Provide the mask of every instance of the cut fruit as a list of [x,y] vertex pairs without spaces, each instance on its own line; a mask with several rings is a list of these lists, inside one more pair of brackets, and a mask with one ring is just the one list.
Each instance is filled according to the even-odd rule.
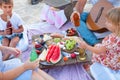
[[56,47],[55,45],[50,46],[53,48],[49,49],[48,54],[47,52],[47,57],[46,58],[47,62],[50,62],[50,59],[53,54]]
[[51,63],[55,64],[60,61],[62,57],[60,47],[56,45],[52,45],[49,49],[47,54],[46,59],[47,62],[51,62]]
[[55,49],[53,54],[51,58],[50,57],[50,62],[54,64],[58,63],[61,59],[62,57],[61,53],[60,48],[59,46],[56,46],[56,49]]

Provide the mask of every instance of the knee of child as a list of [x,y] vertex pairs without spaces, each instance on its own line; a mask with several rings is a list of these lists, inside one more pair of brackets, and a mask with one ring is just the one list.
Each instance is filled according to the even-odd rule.
[[10,45],[13,46],[11,45],[16,46],[20,39],[18,38],[20,37],[15,37],[11,40]]
[[2,43],[3,46],[8,46],[10,41],[9,40],[8,38],[3,38]]

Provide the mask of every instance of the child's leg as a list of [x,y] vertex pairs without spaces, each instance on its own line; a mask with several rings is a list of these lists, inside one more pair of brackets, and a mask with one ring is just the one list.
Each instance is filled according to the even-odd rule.
[[[10,40],[7,38],[3,38],[2,43],[3,46],[9,46]],[[5,55],[9,55],[7,53],[3,53],[3,60],[7,60],[9,58]]]
[[9,46],[12,47],[16,47],[16,46],[20,39],[18,36],[15,36],[15,37],[11,39],[10,44]]
[[45,80],[42,76],[37,73],[38,72],[33,71],[32,76],[32,80]]
[[[16,46],[19,41],[19,37],[15,36],[17,37],[12,38],[10,42],[9,47],[16,47]],[[9,59],[10,55],[11,54],[5,54],[3,61],[5,58],[5,60]]]
[[5,37],[4,39],[3,37],[2,44],[4,46],[9,46],[10,40],[9,39]]
[[37,70],[39,75],[41,76],[46,80],[56,80],[54,78],[42,70],[40,69]]

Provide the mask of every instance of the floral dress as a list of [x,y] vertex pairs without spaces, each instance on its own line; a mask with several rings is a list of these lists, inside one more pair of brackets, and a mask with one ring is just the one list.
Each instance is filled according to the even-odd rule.
[[110,34],[110,35],[104,38],[102,42],[102,44],[97,44],[96,47],[98,47],[105,46],[107,50],[106,53],[94,54],[93,53],[93,57],[92,61],[94,62],[98,62],[114,70],[116,70],[120,69],[120,37],[115,36],[114,34]]

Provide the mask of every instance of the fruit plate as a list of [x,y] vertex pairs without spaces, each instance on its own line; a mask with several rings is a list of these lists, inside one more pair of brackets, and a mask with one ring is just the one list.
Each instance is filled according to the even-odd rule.
[[57,43],[53,41],[55,40],[51,39],[49,40],[47,40],[46,43],[46,47],[47,47],[52,44],[56,44],[60,46],[61,46],[61,50],[69,53],[75,52],[77,47],[77,42],[75,45],[73,48],[74,49],[68,50],[65,48],[65,40],[63,39],[59,40],[61,41]]
[[77,47],[75,47],[71,50],[63,49],[61,50],[68,53],[72,53],[76,51],[77,51]]
[[45,44],[48,46],[52,44],[53,44],[53,39],[49,39],[51,40],[47,40]]
[[46,62],[47,61],[43,61],[39,63],[42,65],[47,66],[54,65],[54,64]]

